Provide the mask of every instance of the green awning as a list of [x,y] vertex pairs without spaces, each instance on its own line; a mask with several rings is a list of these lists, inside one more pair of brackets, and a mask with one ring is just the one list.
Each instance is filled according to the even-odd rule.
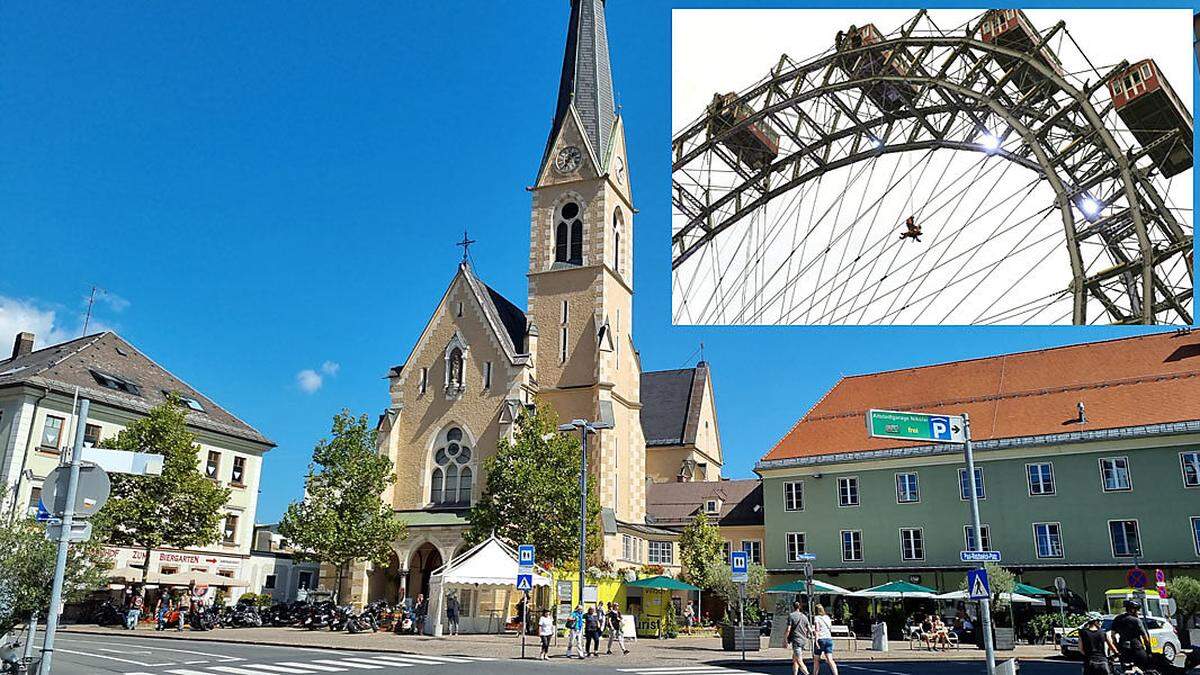
[[938,592],[934,589],[904,581],[894,581],[856,592],[853,596],[873,598],[932,598]]
[[677,580],[668,576],[660,575],[659,576],[649,577],[626,583],[626,587],[664,590],[698,591],[700,588]]
[[[769,593],[796,594],[806,594],[808,591],[806,583],[802,578],[782,585],[769,588],[765,591]],[[822,594],[833,595],[845,595],[851,593],[848,590],[837,586],[814,579],[813,582],[813,593],[818,595]]]
[[1053,592],[1045,590],[1029,585],[1023,583],[1017,582],[1014,587],[1014,592],[1022,595],[1035,597],[1044,596],[1051,596],[1055,595]]

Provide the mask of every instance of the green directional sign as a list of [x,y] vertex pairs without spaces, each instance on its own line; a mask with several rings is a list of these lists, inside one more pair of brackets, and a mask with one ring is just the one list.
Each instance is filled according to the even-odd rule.
[[960,416],[942,415],[873,409],[868,411],[866,419],[868,433],[872,437],[940,443],[962,443],[966,440],[964,419]]

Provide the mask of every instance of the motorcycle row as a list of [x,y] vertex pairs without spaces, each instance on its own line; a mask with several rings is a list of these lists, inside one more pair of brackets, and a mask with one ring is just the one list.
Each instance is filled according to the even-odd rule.
[[[259,608],[249,603],[239,603],[233,606],[205,607],[185,612],[174,609],[165,615],[159,628],[181,628],[186,625],[197,632],[219,628],[270,627],[291,627],[315,630],[345,631],[352,634],[383,631],[414,635],[417,631],[417,618],[411,609],[402,604],[392,605],[379,599],[366,605],[361,612],[355,612],[351,606],[340,606],[331,601],[277,603],[267,608]],[[99,625],[119,625],[125,622],[125,614],[115,602],[105,601],[94,613],[93,622]],[[146,617],[156,621],[158,617]]]

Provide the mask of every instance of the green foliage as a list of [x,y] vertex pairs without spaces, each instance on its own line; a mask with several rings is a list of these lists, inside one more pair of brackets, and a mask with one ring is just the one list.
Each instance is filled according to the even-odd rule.
[[[1168,595],[1174,600],[1178,616],[1185,620],[1200,613],[1200,581],[1192,577],[1180,576],[1170,580],[1167,585]],[[1180,625],[1186,625],[1182,621]]]
[[666,603],[666,612],[663,624],[663,637],[672,639],[678,637],[679,631],[679,627],[677,615],[674,603],[668,600]]
[[151,409],[147,416],[133,421],[116,436],[105,440],[102,447],[132,452],[162,454],[164,458],[161,476],[146,475],[110,474],[112,489],[108,502],[94,519],[94,526],[110,544],[149,550],[157,547],[188,548],[212,544],[219,539],[222,516],[221,510],[228,500],[230,491],[204,476],[199,467],[200,448],[193,433],[186,426],[186,408],[173,395],[168,401]]
[[273,603],[273,599],[271,595],[267,593],[259,594],[248,592],[242,594],[238,599],[238,604],[248,604],[260,608],[270,607]]
[[[1007,612],[1010,603],[1002,596],[1013,593],[1016,582],[1016,577],[1012,572],[999,565],[990,562],[984,564],[987,574],[992,595],[991,606],[993,617],[1002,612]],[[967,587],[965,576],[959,586],[959,590],[966,591]]]
[[[517,419],[517,433],[513,440],[501,439],[494,454],[484,461],[485,488],[469,513],[470,526],[463,536],[472,545],[484,540],[493,534],[511,543],[530,543],[536,546],[538,562],[550,568],[577,568],[579,528],[579,478],[581,465],[579,433],[559,433],[557,416],[547,403],[539,402],[533,410],[523,410]],[[601,543],[599,516],[600,510],[595,475],[589,471],[588,486],[587,552],[589,561],[597,561]]]
[[726,567],[723,552],[723,541],[718,527],[710,522],[706,514],[702,512],[694,517],[681,534],[679,541],[681,561],[684,573],[684,580],[703,589],[710,590],[714,588],[720,569]]
[[[1059,612],[1055,611],[1036,615],[1029,619],[1025,626],[1025,632],[1036,641],[1044,641],[1051,638],[1054,628],[1064,626],[1063,619]],[[1083,624],[1086,619],[1084,615],[1075,613],[1066,614],[1065,626],[1069,629],[1073,629]]]
[[392,542],[407,537],[406,526],[382,497],[384,491],[395,479],[392,460],[377,450],[376,435],[365,414],[357,418],[344,409],[332,419],[332,439],[323,439],[316,444],[305,482],[305,498],[289,504],[279,526],[279,534],[290,542],[298,558],[328,563],[337,569],[335,600],[339,598],[342,579],[348,563],[365,558],[379,564],[386,564]]
[[[21,515],[2,517],[5,524],[0,529],[0,635],[8,632],[15,624],[25,622],[32,612],[44,617],[49,608],[53,576],[57,554],[57,543],[45,539],[45,526]],[[104,551],[103,544],[94,539],[89,541],[70,545],[63,588],[64,602],[77,602],[82,600],[92,591],[103,587],[107,582],[107,571],[111,566],[111,561]],[[0,489],[0,502],[4,502],[4,490]]]
[[[732,581],[732,571],[728,565],[723,565],[714,569],[714,584],[710,590],[726,601],[727,605],[727,617],[738,617],[739,591],[739,584]],[[747,600],[746,611],[749,617],[750,607],[757,604],[765,589],[766,583],[766,573],[763,565],[751,564],[748,568],[745,596]]]

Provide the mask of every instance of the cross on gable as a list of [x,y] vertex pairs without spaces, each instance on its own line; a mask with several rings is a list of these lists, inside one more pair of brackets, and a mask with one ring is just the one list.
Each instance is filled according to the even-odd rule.
[[464,230],[463,239],[455,245],[463,247],[463,254],[462,261],[467,263],[469,252],[469,246],[477,242],[476,240],[470,239],[466,230]]

